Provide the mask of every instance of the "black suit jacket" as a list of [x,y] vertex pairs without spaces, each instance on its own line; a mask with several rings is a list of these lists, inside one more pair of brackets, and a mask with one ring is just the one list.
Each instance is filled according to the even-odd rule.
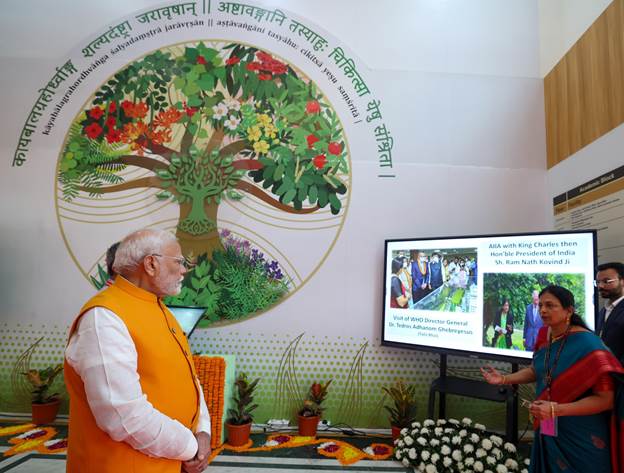
[[[514,325],[514,319],[515,319],[514,315],[510,309],[507,314],[507,316],[506,325],[510,325],[513,329]],[[501,318],[502,312],[499,308],[494,318],[493,325],[496,326],[500,326],[501,322]],[[505,329],[507,328],[505,327],[501,327]]]
[[605,308],[600,310],[597,323],[596,331],[601,337],[604,342],[614,355],[620,362],[624,361],[624,301],[620,301],[616,306],[607,319],[605,324]]

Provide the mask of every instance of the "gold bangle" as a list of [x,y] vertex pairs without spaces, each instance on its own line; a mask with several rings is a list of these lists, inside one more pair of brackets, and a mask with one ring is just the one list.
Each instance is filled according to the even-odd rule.
[[551,414],[551,418],[554,419],[555,417],[555,404],[557,403],[551,402],[550,401]]
[[505,385],[506,383],[506,375],[503,375],[503,379],[501,385]]

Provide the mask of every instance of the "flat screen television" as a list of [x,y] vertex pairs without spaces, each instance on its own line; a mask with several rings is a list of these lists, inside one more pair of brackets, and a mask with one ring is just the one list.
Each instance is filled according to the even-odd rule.
[[594,330],[596,317],[596,298],[593,283],[596,260],[596,231],[580,231],[385,240],[382,345],[528,364],[532,357],[531,343],[541,323],[538,309],[533,304],[536,295],[545,285],[554,284],[566,287],[574,293],[576,310],[590,328]]
[[206,309],[205,307],[194,307],[184,306],[168,305],[167,307],[174,316],[187,338],[189,338],[199,323]]

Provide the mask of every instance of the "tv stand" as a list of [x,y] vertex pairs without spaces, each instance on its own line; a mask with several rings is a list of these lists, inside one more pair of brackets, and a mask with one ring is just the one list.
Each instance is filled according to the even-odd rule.
[[[446,418],[446,395],[449,394],[506,403],[506,440],[516,444],[518,439],[518,398],[515,389],[510,385],[500,386],[491,385],[484,381],[457,377],[447,376],[447,354],[440,354],[440,376],[431,383],[429,395],[428,410],[428,417],[433,420],[436,392],[439,396],[438,418]],[[512,363],[512,372],[517,372],[518,364]]]

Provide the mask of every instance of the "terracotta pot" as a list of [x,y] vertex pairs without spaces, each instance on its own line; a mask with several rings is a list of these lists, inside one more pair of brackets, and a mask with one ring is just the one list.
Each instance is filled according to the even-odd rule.
[[318,424],[320,420],[320,416],[304,416],[298,415],[298,432],[300,436],[307,436],[312,437],[316,436]]
[[392,425],[391,428],[392,435],[392,439],[393,441],[397,440],[400,435],[401,427],[399,427]]
[[31,403],[32,413],[32,422],[37,425],[47,424],[52,423],[55,419],[58,413],[60,405],[60,399],[55,400],[44,404]]
[[236,425],[226,422],[227,436],[227,443],[232,446],[238,447],[247,444],[250,438],[251,422],[244,424],[240,425]]

